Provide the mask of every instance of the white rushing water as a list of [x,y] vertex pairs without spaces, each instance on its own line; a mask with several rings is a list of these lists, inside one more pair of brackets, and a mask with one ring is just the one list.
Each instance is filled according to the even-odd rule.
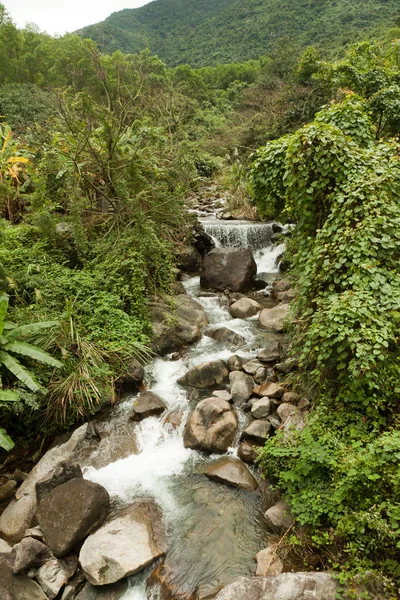
[[[167,411],[161,418],[153,417],[146,419],[137,425],[137,438],[138,452],[99,469],[89,467],[85,469],[84,477],[105,486],[111,497],[128,506],[141,497],[153,497],[162,509],[166,523],[176,522],[187,508],[178,500],[179,492],[175,479],[181,477],[191,477],[198,463],[204,461],[202,455],[195,451],[185,448],[183,444],[183,430],[189,408],[186,390],[177,385],[177,380],[192,366],[215,359],[228,359],[232,354],[232,350],[213,339],[204,335],[198,343],[189,349],[183,358],[173,361],[168,357],[156,359],[148,370],[146,378],[149,389],[161,396],[167,407]],[[218,244],[250,247],[254,251],[259,272],[271,274],[278,271],[277,260],[284,250],[284,245],[272,246],[272,225],[243,222],[223,222],[208,218],[205,228]],[[248,320],[233,319],[218,296],[201,296],[198,276],[184,282],[187,293],[195,297],[205,308],[211,325],[229,328],[245,338],[247,344],[235,353],[244,356],[265,344],[265,337],[261,340],[256,317]],[[147,600],[145,577],[131,578],[130,587],[123,597],[124,600]],[[167,417],[179,413],[182,423],[174,428]],[[127,412],[131,410],[133,397],[127,399],[118,410]]]

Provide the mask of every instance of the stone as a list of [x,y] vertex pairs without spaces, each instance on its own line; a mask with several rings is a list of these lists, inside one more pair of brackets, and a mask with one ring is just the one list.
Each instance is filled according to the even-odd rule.
[[292,289],[285,291],[276,293],[275,296],[278,301],[284,304],[289,304],[296,296],[296,290]]
[[246,248],[239,248],[221,247],[213,250],[205,257],[200,277],[200,284],[203,289],[212,289],[218,291],[223,291],[227,290],[237,292],[246,292],[253,287],[257,271],[257,266],[250,250]]
[[74,574],[74,575],[67,583],[62,591],[61,600],[76,600],[77,596],[82,588],[86,581],[83,574],[79,571]]
[[228,360],[228,367],[230,371],[238,371],[242,369],[243,361],[241,357],[237,355],[232,355]]
[[125,392],[133,392],[139,389],[139,387],[143,380],[145,375],[145,372],[143,367],[137,359],[133,358],[128,361],[126,373],[122,377],[119,382],[119,387]]
[[162,516],[158,507],[152,502],[143,501],[134,505],[99,529],[87,538],[82,547],[79,556],[79,561],[85,576],[91,584],[97,586],[111,584],[140,571],[165,554],[166,546],[164,535],[161,526]]
[[248,491],[255,491],[259,487],[257,481],[243,462],[237,458],[229,456],[217,460],[207,465],[204,471],[205,475],[210,479],[233,487]]
[[271,425],[269,421],[265,420],[254,420],[247,425],[243,431],[243,439],[250,439],[261,444],[263,444],[269,436]]
[[285,375],[286,375],[296,368],[297,368],[297,362],[294,360],[289,360],[284,362],[278,363],[274,367],[276,371]]
[[293,392],[285,392],[282,397],[282,402],[287,403],[296,403],[300,398],[301,397],[297,394]]
[[237,318],[244,319],[250,318],[258,314],[262,308],[260,304],[254,300],[249,298],[242,298],[230,305],[229,312],[233,318]]
[[263,368],[262,364],[258,361],[253,359],[253,360],[247,362],[243,364],[243,369],[247,374],[254,375],[259,368]]
[[[124,579],[110,585],[100,586],[94,586],[87,582],[83,590],[78,595],[75,600],[120,600],[128,590],[128,580]],[[61,600],[65,600],[63,596]]]
[[258,384],[265,382],[265,380],[268,374],[267,370],[265,367],[261,367],[257,369],[253,376],[255,383],[260,383]]
[[228,402],[230,402],[232,399],[231,393],[226,390],[215,390],[214,392],[213,390],[212,396],[222,399]]
[[298,412],[298,408],[292,404],[288,403],[284,403],[280,404],[276,411],[281,420],[284,421],[290,416]]
[[281,534],[285,533],[294,523],[294,519],[290,512],[288,505],[282,500],[281,500],[266,511],[264,515],[267,527],[272,533]]
[[14,472],[13,476],[12,478],[19,483],[22,483],[28,476],[28,474],[18,469],[17,468]]
[[310,401],[306,398],[301,398],[298,403],[298,407],[300,410],[304,410],[310,407],[311,405]]
[[269,331],[279,333],[283,332],[286,319],[287,319],[289,311],[289,306],[286,304],[282,304],[277,306],[273,308],[266,308],[261,311],[259,318],[259,324],[261,328]]
[[271,546],[264,549],[257,553],[256,558],[257,565],[256,570],[256,576],[267,577],[267,576],[274,577],[278,576],[283,572],[284,568],[283,561],[276,555],[276,546]]
[[83,478],[81,467],[76,463],[63,462],[56,468],[54,472],[49,478],[37,483],[36,484],[36,494],[38,503],[49,493],[58,486],[72,479]]
[[24,574],[14,575],[12,568],[14,559],[11,554],[0,554],[0,596],[1,600],[49,600],[39,585]]
[[228,382],[229,370],[226,364],[223,360],[215,360],[198,365],[189,370],[185,375],[178,380],[178,384],[185,387],[191,387],[199,389],[204,389],[213,387]]
[[218,593],[214,600],[336,600],[338,584],[334,576],[328,573],[312,572],[300,573],[283,573],[276,577],[241,577],[235,580]]
[[74,431],[67,442],[53,447],[49,450],[35,466],[16,492],[15,497],[6,508],[0,517],[0,531],[8,538],[13,541],[21,541],[26,529],[32,526],[37,506],[36,489],[36,483],[50,477],[62,462],[70,460],[74,452],[86,435],[88,424],[86,423]]
[[268,417],[273,410],[274,406],[270,398],[261,398],[256,400],[252,403],[251,414],[254,419],[262,419]]
[[240,335],[228,328],[225,327],[221,327],[214,330],[207,332],[206,335],[218,341],[223,344],[238,347],[244,345],[246,341],[244,337]]
[[285,388],[281,385],[277,383],[271,382],[267,382],[254,388],[254,393],[259,396],[264,397],[268,397],[274,399],[278,399],[282,397],[285,392]]
[[267,419],[275,430],[279,429],[281,425],[281,421],[277,413],[273,413],[273,414],[268,416]]
[[73,479],[59,486],[53,490],[40,502],[36,516],[39,524],[44,534],[47,545],[54,554],[59,557],[65,556],[97,526],[104,520],[107,515],[109,506],[109,494],[101,485],[82,479]]
[[281,353],[281,342],[272,342],[262,350],[257,356],[258,360],[264,363],[270,363],[275,362],[280,359]]
[[272,283],[272,288],[271,295],[275,296],[278,293],[284,292],[290,290],[292,287],[292,282],[291,280],[287,278],[283,278]]
[[130,419],[134,421],[140,421],[148,417],[152,416],[156,416],[162,414],[166,410],[166,406],[161,398],[156,394],[150,391],[142,393],[138,398],[136,398],[133,404],[133,411],[131,415],[130,414]]
[[63,560],[53,559],[48,561],[40,567],[36,575],[36,578],[43,590],[50,599],[51,600],[56,597],[62,588],[74,574],[77,568],[77,561],[76,557],[70,557],[69,559]]
[[0,503],[4,502],[12,498],[17,487],[17,482],[12,479],[7,481],[7,482],[0,486]]
[[233,371],[229,373],[230,387],[230,392],[232,397],[232,401],[236,404],[241,405],[249,399],[252,393],[254,385],[254,381],[252,377],[240,371]]
[[291,437],[291,434],[296,431],[300,432],[304,430],[306,423],[305,419],[305,415],[298,409],[296,409],[296,412],[294,412],[287,417],[281,426],[281,428],[284,432],[286,438]]
[[261,448],[261,446],[250,440],[243,440],[239,446],[238,451],[238,457],[244,462],[248,464],[254,464],[255,461],[258,455],[256,450]]
[[0,554],[3,553],[8,553],[12,552],[13,548],[13,547],[4,540],[0,538]]
[[177,262],[178,266],[183,272],[192,273],[196,273],[200,271],[202,261],[200,252],[195,247],[187,245],[189,246],[185,246],[180,250]]
[[15,560],[13,568],[13,572],[16,574],[24,570],[26,570],[32,567],[37,567],[50,558],[50,552],[46,545],[40,541],[30,537],[26,537],[20,542],[14,546]]
[[44,540],[44,535],[41,529],[37,525],[37,527],[30,528],[25,531],[24,538],[29,537],[42,541]]
[[238,428],[238,419],[230,404],[226,401],[220,398],[212,397],[201,401],[189,416],[185,427],[183,439],[185,447],[203,451],[209,453],[222,453],[226,452],[233,442]]

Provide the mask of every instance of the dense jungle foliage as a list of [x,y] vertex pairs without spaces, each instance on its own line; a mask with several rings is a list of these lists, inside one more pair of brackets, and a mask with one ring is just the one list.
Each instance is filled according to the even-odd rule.
[[188,63],[192,66],[198,67],[254,59],[271,51],[279,40],[286,37],[294,41],[303,49],[310,44],[321,46],[325,51],[337,51],[350,43],[371,36],[379,36],[387,27],[394,26],[400,15],[398,0],[337,0],[333,2],[326,0],[157,0],[136,9],[126,9],[112,14],[103,22],[84,28],[78,32],[80,36],[95,39],[101,50],[108,53],[118,50],[129,53],[138,52],[148,47],[170,66]]
[[[0,9],[0,337],[0,446],[5,448],[48,438],[111,400],[132,357],[147,360],[151,338],[150,302],[161,297],[173,306],[172,286],[179,248],[191,238],[191,224],[183,214],[183,199],[211,178],[230,188],[232,208],[242,214],[252,210],[251,199],[262,217],[297,223],[288,252],[297,287],[291,353],[300,368],[288,377],[293,386],[309,398],[313,405],[306,428],[291,436],[278,435],[268,442],[259,460],[265,475],[282,490],[301,528],[290,531],[283,541],[304,568],[337,568],[343,581],[368,573],[385,585],[385,600],[399,596],[400,465],[398,360],[400,280],[399,144],[400,124],[400,29],[385,30],[381,42],[367,41],[352,46],[339,61],[329,61],[313,46],[303,52],[286,40],[276,43],[270,53],[254,60],[194,69],[186,65],[170,68],[149,52],[101,54],[94,42],[70,34],[56,40],[32,27],[18,31],[4,9]],[[391,3],[379,3],[382,16]]]

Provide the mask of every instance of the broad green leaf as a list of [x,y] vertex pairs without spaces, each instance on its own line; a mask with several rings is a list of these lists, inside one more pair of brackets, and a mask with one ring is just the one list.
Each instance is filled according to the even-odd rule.
[[15,445],[11,438],[8,435],[5,429],[1,428],[0,429],[0,447],[7,451],[10,451],[14,446]]
[[51,356],[51,355],[37,347],[24,342],[14,341],[8,343],[4,346],[4,350],[14,353],[29,357],[40,362],[59,368],[63,366],[61,362]]
[[13,391],[5,390],[0,389],[0,402],[11,402],[18,401],[19,397],[18,393]]
[[5,320],[5,316],[7,312],[8,305],[9,299],[8,295],[4,293],[3,292],[0,296],[0,335],[2,335],[4,328]]
[[14,323],[9,321],[4,321],[4,330],[10,330],[15,328],[18,326]]
[[16,359],[6,352],[0,350],[0,364],[2,364],[33,392],[39,392],[42,388],[31,373],[16,360]]
[[35,333],[43,329],[54,327],[60,324],[58,321],[50,321],[44,322],[34,323],[16,327],[10,330],[7,334],[8,339],[12,340],[29,334]]

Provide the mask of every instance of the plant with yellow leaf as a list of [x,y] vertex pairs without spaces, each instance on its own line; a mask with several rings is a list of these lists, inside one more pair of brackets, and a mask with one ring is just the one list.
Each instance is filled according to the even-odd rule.
[[14,141],[11,128],[7,125],[0,125],[0,210],[3,217],[12,222],[17,222],[23,207],[23,193],[29,180],[26,169],[30,162],[28,149],[23,147]]

